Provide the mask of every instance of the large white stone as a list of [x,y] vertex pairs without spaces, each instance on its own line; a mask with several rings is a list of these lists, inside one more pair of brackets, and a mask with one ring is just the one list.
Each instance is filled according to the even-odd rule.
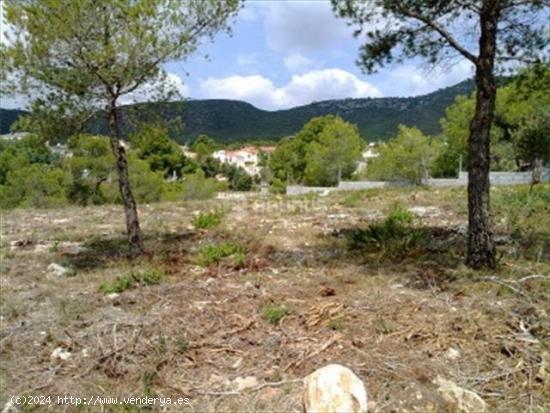
[[438,376],[434,382],[434,383],[438,385],[438,391],[446,402],[452,407],[454,411],[464,413],[476,413],[485,412],[486,408],[486,403],[481,397],[474,392],[463,388],[451,381],[442,378]]
[[60,277],[66,275],[69,271],[68,269],[56,263],[52,263],[48,265],[47,270],[48,273]]
[[367,393],[363,383],[349,368],[336,364],[331,364],[317,370],[305,378],[304,383],[304,412],[309,413],[319,412],[328,413],[363,413],[367,411]]

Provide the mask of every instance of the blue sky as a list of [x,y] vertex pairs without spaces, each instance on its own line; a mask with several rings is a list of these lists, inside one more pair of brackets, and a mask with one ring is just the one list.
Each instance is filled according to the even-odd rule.
[[[172,62],[164,66],[171,82],[180,92],[183,97],[196,99],[219,98],[243,100],[263,109],[271,110],[284,109],[326,99],[401,96],[411,96],[428,93],[443,87],[452,85],[473,75],[471,64],[463,59],[439,68],[431,69],[418,60],[382,69],[376,74],[369,75],[363,74],[356,64],[361,40],[353,38],[353,28],[348,27],[345,21],[334,16],[329,0],[247,0],[232,24],[232,35],[218,33],[212,42],[204,42],[195,53],[185,61]],[[0,107],[23,107],[25,102],[23,98],[3,97]],[[126,98],[123,103],[146,100],[149,93],[145,90],[131,97]]]
[[327,99],[353,97],[408,96],[423,94],[454,84],[473,75],[471,66],[466,60],[459,60],[442,68],[431,69],[419,61],[412,61],[393,67],[380,69],[379,73],[368,75],[362,73],[355,63],[361,42],[352,36],[353,28],[348,27],[345,21],[334,17],[329,0],[260,0],[254,1],[248,0],[232,26],[233,36],[221,33],[216,36],[213,43],[204,44],[188,61],[166,64],[165,69],[179,86],[183,95],[193,98],[223,98],[243,100],[261,108],[271,110],[291,107]]

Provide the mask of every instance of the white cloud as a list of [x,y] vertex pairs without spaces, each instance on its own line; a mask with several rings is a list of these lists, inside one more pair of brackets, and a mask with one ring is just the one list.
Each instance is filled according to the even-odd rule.
[[355,98],[364,97],[378,97],[382,94],[376,87],[367,82],[358,79],[355,75],[340,69],[326,69],[309,72],[301,75],[294,75],[286,85],[277,88],[271,80],[259,75],[245,76],[238,75],[222,78],[208,78],[200,83],[200,98],[222,98],[242,100],[264,109],[274,109],[287,108],[306,104],[316,101],[351,97]]
[[131,93],[120,98],[120,104],[124,105],[133,103],[153,101],[159,98],[163,98],[169,94],[174,94],[173,100],[179,100],[185,97],[188,97],[190,93],[190,89],[179,76],[173,73],[165,73],[164,75],[153,81],[145,84]]
[[311,66],[313,62],[311,60],[299,53],[292,53],[284,58],[284,64],[287,69],[292,73],[304,71]]
[[440,66],[427,70],[417,66],[409,65],[405,65],[397,67],[387,72],[387,77],[381,86],[386,96],[413,96],[426,94],[441,88],[453,85],[461,81],[474,75],[473,66],[469,61],[464,59],[453,65],[447,66]]
[[353,31],[344,20],[335,18],[329,1],[312,0],[303,2],[281,1],[270,2],[264,11],[264,28],[268,45],[271,49],[282,52],[300,52],[321,50],[347,39],[351,39]]

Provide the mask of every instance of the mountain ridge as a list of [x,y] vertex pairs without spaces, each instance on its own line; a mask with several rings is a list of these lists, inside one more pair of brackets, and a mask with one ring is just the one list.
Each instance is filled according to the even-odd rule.
[[[409,97],[355,98],[336,99],[320,101],[287,109],[271,111],[260,109],[247,102],[225,99],[211,99],[156,103],[140,103],[120,107],[121,129],[126,136],[135,130],[136,119],[142,121],[153,115],[167,121],[180,118],[184,126],[183,131],[171,131],[171,136],[180,143],[188,143],[201,134],[205,134],[222,143],[229,143],[237,141],[263,139],[279,139],[296,133],[311,117],[335,114],[357,125],[362,136],[368,140],[386,139],[394,135],[399,124],[416,126],[426,134],[434,135],[441,132],[439,121],[444,115],[446,108],[454,102],[457,95],[469,95],[474,89],[474,82],[470,79],[424,95]],[[10,126],[24,111],[0,109],[0,134],[8,133]],[[107,133],[107,122],[100,116],[96,116],[86,129],[90,132],[103,134]]]

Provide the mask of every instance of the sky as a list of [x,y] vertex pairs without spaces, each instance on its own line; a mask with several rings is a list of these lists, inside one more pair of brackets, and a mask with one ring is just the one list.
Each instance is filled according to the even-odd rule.
[[[353,37],[353,28],[347,26],[346,21],[334,17],[329,0],[247,0],[232,24],[232,35],[218,33],[212,42],[206,42],[187,60],[168,63],[163,66],[170,80],[183,97],[195,99],[217,98],[243,100],[265,110],[284,109],[328,99],[401,96],[413,96],[428,93],[457,83],[473,75],[471,64],[464,59],[442,68],[428,68],[421,60],[413,60],[400,65],[380,69],[379,73],[367,75],[356,65],[361,40]],[[0,106],[5,107],[21,106],[20,100],[3,97]],[[144,100],[148,94],[141,93],[136,100]]]

